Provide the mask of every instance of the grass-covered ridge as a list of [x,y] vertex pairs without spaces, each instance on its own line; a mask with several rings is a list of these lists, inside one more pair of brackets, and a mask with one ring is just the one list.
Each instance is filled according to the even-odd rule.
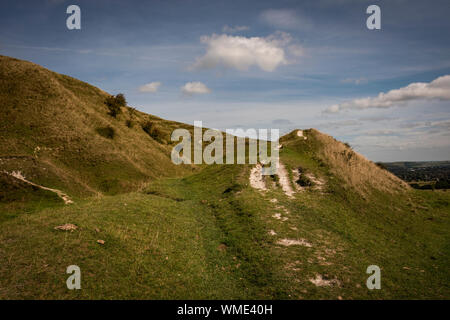
[[[116,117],[112,117],[105,102],[109,95],[101,90],[88,84],[70,77],[52,72],[33,63],[0,56],[0,105],[2,106],[0,122],[0,157],[4,170],[19,170],[27,177],[38,183],[65,190],[75,195],[84,196],[100,193],[113,194],[119,192],[135,190],[147,180],[170,175],[174,176],[185,173],[186,169],[173,165],[170,159],[170,147],[166,138],[173,128],[182,126],[189,128],[188,126],[165,120],[139,112],[131,108],[124,108]],[[166,129],[161,133],[166,139],[156,139],[149,136],[140,126],[150,121]]]
[[[210,166],[200,172],[181,178],[165,178],[151,184],[141,192],[81,200],[72,205],[46,208],[34,213],[24,214],[0,223],[0,298],[121,298],[158,299],[162,298],[251,299],[313,299],[421,298],[447,298],[449,294],[448,279],[449,221],[448,217],[449,195],[444,192],[412,191],[404,201],[385,195],[376,196],[376,206],[354,196],[345,202],[337,195],[307,190],[291,199],[275,189],[262,194],[248,185],[248,166]],[[81,291],[69,291],[65,286],[65,268],[72,263],[80,266],[83,276]],[[373,263],[382,268],[382,290],[370,291],[365,287],[366,267]],[[305,239],[312,247],[278,245],[280,239]],[[57,231],[54,227],[66,223],[75,224],[79,228],[72,232]],[[319,276],[336,282],[329,286],[318,286],[311,282]],[[281,212],[286,221],[274,219],[275,212]],[[97,244],[98,239],[105,240],[105,245]]]
[[[168,138],[174,128],[193,129],[189,125],[168,121],[124,107],[113,117],[104,102],[109,95],[99,89],[72,78],[54,73],[34,64],[6,57],[0,57],[0,103],[3,107],[0,128],[0,299],[30,298],[85,299],[133,298],[138,299],[316,299],[449,298],[450,193],[442,191],[412,190],[399,179],[358,154],[342,143],[313,129],[288,134],[281,139],[280,159],[286,169],[286,178],[264,176],[265,191],[253,188],[249,182],[252,165],[174,166],[170,160],[171,143]],[[373,264],[380,266],[382,273],[382,289],[371,291],[366,288],[366,267]],[[5,172],[19,171],[35,184],[64,191],[75,201],[66,205],[56,194],[16,179]],[[82,273],[81,290],[70,291],[66,287],[66,267],[73,264],[78,265]],[[54,229],[67,223],[78,226],[73,232]],[[295,192],[288,196],[280,186],[287,181]]]

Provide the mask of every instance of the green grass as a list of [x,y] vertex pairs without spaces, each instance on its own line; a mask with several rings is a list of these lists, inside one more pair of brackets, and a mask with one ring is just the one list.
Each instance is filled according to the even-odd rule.
[[[155,299],[335,299],[340,296],[346,299],[417,298],[449,298],[448,278],[449,221],[448,216],[449,194],[444,192],[413,191],[409,195],[413,204],[379,196],[375,205],[368,206],[363,200],[339,201],[338,196],[309,191],[298,194],[292,201],[275,189],[263,195],[248,187],[248,166],[208,166],[200,172],[183,178],[157,180],[141,193],[131,193],[77,201],[74,205],[45,209],[1,222],[0,231],[0,299],[20,298]],[[82,273],[82,290],[70,291],[65,287],[65,268],[72,264],[80,266]],[[366,269],[372,263],[382,268],[382,290],[370,291],[365,287]],[[312,245],[311,249],[299,246],[283,247],[275,244],[278,238],[306,238]],[[341,286],[317,287],[309,281],[317,274],[340,281]],[[289,211],[285,223],[271,217],[281,204]],[[71,222],[80,228],[73,232],[56,231],[53,227]],[[268,235],[268,230],[276,230],[277,236]],[[97,239],[105,240],[105,245],[96,244]],[[267,201],[277,197],[278,203]]]
[[[265,297],[258,287],[266,287],[271,283],[256,277],[255,268],[263,272],[263,265],[259,265],[258,251],[251,251],[254,239],[234,227],[243,228],[249,231],[247,223],[238,224],[249,219],[243,217],[230,225],[224,221],[224,217],[219,217],[214,202],[220,202],[221,185],[210,194],[195,193],[185,187],[190,186],[201,189],[201,185],[194,181],[200,177],[194,176],[184,180],[162,180],[158,187],[167,192],[158,196],[151,191],[82,201],[74,205],[56,209],[45,209],[37,214],[21,216],[1,224],[1,237],[0,254],[5,262],[1,264],[0,297],[5,298],[183,298],[240,298]],[[65,287],[65,268],[71,264],[80,265],[83,277],[83,289],[79,291],[68,291]],[[65,223],[74,223],[80,228],[73,232],[55,231],[53,227]],[[96,243],[99,238],[107,242],[103,246]],[[235,206],[228,209],[228,214],[235,213]],[[222,188],[226,189],[228,184],[224,183]]]
[[[171,176],[180,176],[193,169],[176,166],[170,161],[171,146],[160,139],[154,139],[142,130],[141,125],[129,126],[127,120],[140,124],[151,120],[154,126],[160,128],[159,135],[169,135],[174,128],[181,127],[192,130],[191,126],[169,121],[134,110],[128,107],[122,107],[123,111],[114,118],[110,116],[108,108],[104,103],[109,94],[84,82],[64,75],[58,74],[32,63],[3,56],[0,56],[0,103],[2,107],[0,121],[0,153],[1,169],[8,171],[20,171],[34,182],[45,186],[64,190],[72,195],[84,197],[103,193],[110,194],[138,190],[147,180]],[[110,188],[111,180],[116,185]]]
[[[54,193],[36,188],[0,172],[0,299],[338,299],[450,299],[450,223],[449,214],[450,192],[413,190],[398,179],[332,138],[312,129],[303,132],[307,139],[299,138],[295,131],[282,138],[281,160],[285,165],[292,181],[293,171],[300,168],[319,182],[289,198],[282,191],[278,177],[265,177],[268,192],[261,192],[249,187],[250,165],[175,166],[170,160],[171,142],[166,141],[175,127],[193,130],[191,126],[161,119],[125,107],[116,119],[110,116],[103,100],[109,95],[99,89],[67,76],[57,74],[31,63],[0,56],[0,104],[4,106],[0,123],[0,169],[7,172],[21,171],[29,181],[66,192],[76,202],[66,206]],[[366,267],[374,264],[381,268],[381,290],[370,291],[366,287]],[[66,289],[66,267],[77,264],[82,272],[81,290]],[[281,239],[304,240],[311,246],[284,246],[278,243]],[[72,232],[58,231],[54,227],[67,223],[77,224],[78,229]],[[141,127],[149,121],[158,129],[154,137],[148,135]],[[319,276],[334,282],[329,286],[318,286],[310,281]],[[127,127],[127,120],[136,125]],[[108,128],[109,133],[97,128]]]

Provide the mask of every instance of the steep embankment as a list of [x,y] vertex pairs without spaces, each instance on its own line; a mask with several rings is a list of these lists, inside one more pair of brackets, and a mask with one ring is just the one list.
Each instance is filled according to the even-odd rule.
[[[48,187],[53,187],[78,196],[100,193],[116,193],[138,188],[141,183],[153,178],[183,173],[187,169],[173,165],[170,159],[170,148],[167,144],[169,128],[179,124],[141,113],[130,108],[122,108],[122,113],[115,118],[109,115],[104,101],[108,94],[97,88],[76,79],[50,71],[36,64],[7,57],[0,55],[0,103],[2,107],[0,121],[0,164],[2,169],[9,172],[19,171],[30,181]],[[147,120],[164,129],[159,132],[161,137],[150,137],[141,127]]]

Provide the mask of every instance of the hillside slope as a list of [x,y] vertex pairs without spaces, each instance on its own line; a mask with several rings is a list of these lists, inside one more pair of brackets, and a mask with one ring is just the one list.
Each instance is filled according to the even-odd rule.
[[[331,177],[337,180],[331,181],[333,185],[339,185],[342,189],[355,192],[363,197],[367,197],[374,192],[389,193],[389,194],[402,193],[410,189],[407,183],[377,165],[352,149],[347,145],[326,134],[320,132],[314,129],[304,130],[296,130],[282,137],[280,141],[291,151],[283,154],[290,160],[290,155],[294,154],[310,164],[314,170]],[[292,167],[296,164],[290,162]]]
[[[280,139],[280,167],[277,176],[261,176],[262,165],[173,165],[170,159],[171,145],[167,137],[174,128],[193,128],[125,108],[117,118],[110,116],[104,102],[108,94],[83,82],[50,71],[31,63],[0,56],[0,103],[3,107],[0,124],[0,299],[77,299],[320,299],[449,298],[450,196],[448,192],[412,190],[402,181],[333,138],[314,129],[296,130]],[[67,290],[66,267],[78,264],[82,273],[82,290]],[[382,273],[382,290],[368,290],[366,286],[368,265],[379,265]],[[158,134],[150,136],[141,127],[148,121],[159,127]],[[73,198],[75,203],[65,204],[58,189]],[[66,231],[56,228],[65,224],[76,225],[74,230]],[[105,128],[116,133],[108,138]]]
[[[129,108],[122,108],[123,112],[116,118],[110,116],[104,102],[108,94],[88,84],[64,75],[55,73],[32,63],[3,56],[0,56],[0,103],[2,107],[0,125],[0,159],[3,171],[19,171],[27,178],[42,185],[55,187],[78,196],[83,196],[101,193],[114,193],[135,190],[139,185],[147,180],[170,175],[175,176],[184,172],[188,169],[173,165],[170,159],[170,148],[166,143],[157,141],[142,130],[141,124],[150,121],[163,127],[168,131],[174,126],[189,127],[138,112]],[[102,132],[113,131],[114,137],[110,138]],[[126,125],[128,119],[130,127]]]

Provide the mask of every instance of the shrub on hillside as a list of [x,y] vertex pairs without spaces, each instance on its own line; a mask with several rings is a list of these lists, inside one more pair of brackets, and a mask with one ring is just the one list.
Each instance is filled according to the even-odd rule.
[[161,143],[165,143],[166,141],[166,135],[164,131],[156,124],[150,121],[147,121],[142,124],[142,129],[151,137],[155,140]]
[[314,182],[305,175],[301,173],[297,181],[295,182],[299,185],[303,187],[310,187],[314,186]]
[[128,118],[125,122],[125,123],[128,128],[132,128],[134,125],[133,121],[129,119]]
[[353,149],[351,145],[347,142],[344,142],[344,144],[347,148],[352,149]]
[[124,94],[120,93],[115,96],[115,100],[118,105],[122,107],[125,107],[127,104]]
[[109,114],[115,118],[117,117],[117,115],[121,113],[121,107],[125,107],[126,105],[126,100],[123,94],[120,93],[115,96],[109,96],[105,99],[105,103],[107,106],[109,110]]
[[116,133],[114,128],[110,126],[105,126],[107,127],[97,128],[97,133],[104,137],[109,139],[113,139],[115,137]]
[[135,116],[136,112],[136,108],[130,107],[128,107],[128,112],[130,116],[130,118],[133,118]]
[[141,126],[144,131],[145,132],[150,135],[151,130],[153,126],[153,123],[151,121],[148,121],[144,122]]

